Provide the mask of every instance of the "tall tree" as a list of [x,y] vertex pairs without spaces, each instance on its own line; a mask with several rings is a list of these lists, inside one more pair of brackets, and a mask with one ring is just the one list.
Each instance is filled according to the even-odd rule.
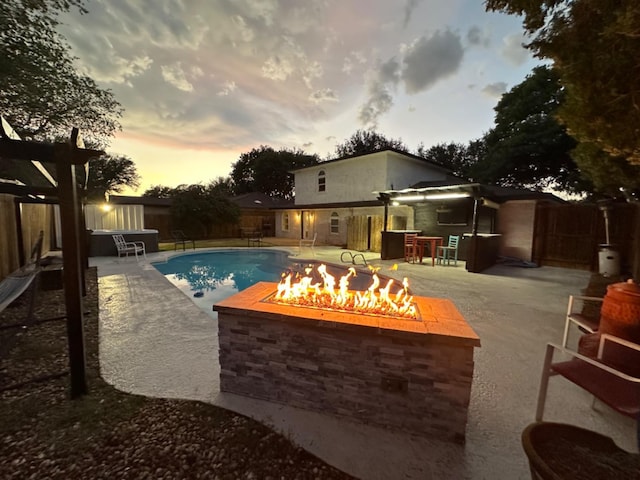
[[139,184],[140,177],[137,172],[134,162],[129,157],[106,154],[89,161],[89,173],[87,185],[88,197],[94,199],[99,199],[104,198],[104,193],[117,193],[122,191],[125,186],[136,188]]
[[576,145],[575,141],[557,121],[555,116],[563,100],[564,93],[556,73],[551,67],[539,66],[521,83],[504,94],[495,108],[495,127],[484,136],[486,156],[471,169],[471,175],[478,181],[508,186],[518,186],[539,189],[550,187],[569,192],[577,193],[592,189],[591,184],[582,178],[575,162],[571,157],[570,152]]
[[383,135],[371,130],[357,130],[350,138],[346,139],[344,143],[336,145],[335,151],[338,158],[350,156],[362,155],[388,148],[392,148],[398,150],[408,152],[408,147],[403,143],[401,139],[388,139]]
[[319,160],[316,155],[309,155],[299,150],[281,150],[277,151],[270,147],[264,145],[241,155],[237,162],[232,165],[231,177],[233,181],[233,190],[235,194],[239,194],[251,192],[260,192],[273,196],[289,199],[293,197],[294,177],[288,171],[317,164]]
[[80,128],[84,138],[101,147],[107,146],[109,139],[120,126],[118,119],[122,113],[122,108],[110,91],[100,89],[91,78],[79,74],[75,69],[69,47],[65,40],[56,30],[58,13],[77,7],[84,13],[83,0],[14,0],[10,2],[4,2],[0,14],[0,110],[21,137],[27,139],[51,139],[57,137],[68,137],[72,127]]
[[570,134],[580,142],[588,142],[614,157],[625,158],[630,164],[640,164],[640,136],[637,129],[640,124],[640,62],[638,54],[640,50],[640,3],[635,0],[486,0],[486,9],[523,16],[523,26],[533,40],[527,45],[538,57],[552,60],[559,71],[566,90],[567,100],[558,113],[561,120],[567,127]]
[[582,141],[571,153],[572,157],[580,167],[581,172],[589,178],[593,183],[597,192],[607,196],[623,198],[640,193],[640,165],[634,165],[619,157],[613,157],[600,149],[592,143]]
[[478,140],[470,142],[469,146],[459,143],[452,142],[448,144],[442,143],[433,146],[427,149],[421,144],[418,148],[416,154],[426,159],[439,164],[451,170],[455,176],[467,179],[470,177],[470,173],[473,166],[479,159],[483,152],[482,148],[484,144],[482,140]]
[[181,185],[175,188],[172,197],[171,213],[175,227],[184,231],[193,238],[208,238],[212,227],[217,224],[234,223],[238,222],[240,215],[239,207],[227,197],[209,186],[199,184]]
[[174,188],[166,186],[160,185],[153,185],[142,193],[142,197],[163,198],[171,198],[175,190]]
[[210,190],[221,194],[222,195],[229,196],[233,195],[233,181],[230,176],[224,177],[220,176],[210,182],[208,186]]

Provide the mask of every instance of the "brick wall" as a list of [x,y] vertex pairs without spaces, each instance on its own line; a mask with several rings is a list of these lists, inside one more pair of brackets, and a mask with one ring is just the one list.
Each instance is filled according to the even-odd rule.
[[338,327],[331,323],[312,322],[284,316],[278,320],[261,318],[245,310],[218,312],[220,346],[221,390],[330,414],[345,416],[365,423],[457,442],[464,442],[474,364],[472,346],[447,341],[446,337],[391,331],[353,325]]

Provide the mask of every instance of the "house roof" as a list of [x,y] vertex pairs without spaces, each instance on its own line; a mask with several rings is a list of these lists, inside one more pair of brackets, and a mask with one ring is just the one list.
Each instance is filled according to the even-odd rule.
[[294,201],[270,196],[260,192],[251,192],[249,193],[243,194],[232,197],[231,200],[233,202],[241,208],[267,209],[278,208],[289,208],[293,206]]
[[299,204],[292,204],[275,207],[273,208],[277,210],[306,210],[315,209],[313,210],[322,209],[349,208],[357,207],[380,206],[384,205],[383,201],[379,200],[370,200],[368,201],[335,202],[333,203]]
[[364,157],[386,151],[396,153],[411,159],[419,161],[429,165],[435,169],[451,173],[451,170],[438,163],[432,161],[417,155],[404,151],[393,148],[385,148],[363,154],[358,154],[341,157],[340,158],[323,161],[315,165],[300,168],[288,171],[290,173],[294,173],[308,169],[317,168],[317,167],[333,163],[360,157]]
[[157,206],[171,206],[172,202],[171,198],[159,198],[155,197],[135,196],[109,195],[109,202],[112,203],[122,205],[134,205]]
[[[232,197],[229,199],[243,209],[261,209],[284,208],[293,206],[293,201],[274,197],[258,192],[252,192]],[[136,196],[110,195],[109,202],[116,204],[155,206],[171,206],[172,202],[172,198],[143,197]]]

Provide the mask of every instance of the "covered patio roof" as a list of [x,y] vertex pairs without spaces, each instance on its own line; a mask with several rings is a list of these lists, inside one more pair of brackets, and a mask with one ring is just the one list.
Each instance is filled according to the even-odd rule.
[[496,207],[495,203],[499,204],[509,200],[546,200],[564,203],[562,199],[550,193],[542,192],[521,188],[487,185],[471,182],[464,182],[454,183],[443,181],[419,182],[408,188],[397,190],[389,190],[374,192],[381,200],[407,204],[432,200],[440,200],[470,197],[482,200],[483,204]]
[[[39,199],[46,203],[52,203],[51,200],[57,198],[58,174],[56,163],[56,151],[60,149],[67,144],[44,142],[23,141],[4,118],[0,116],[0,181],[0,192],[34,200]],[[78,187],[82,189],[86,186],[88,175],[88,158],[103,155],[103,151],[85,149],[82,140],[79,136],[75,140],[75,146],[76,152],[71,162],[76,168],[75,180]]]

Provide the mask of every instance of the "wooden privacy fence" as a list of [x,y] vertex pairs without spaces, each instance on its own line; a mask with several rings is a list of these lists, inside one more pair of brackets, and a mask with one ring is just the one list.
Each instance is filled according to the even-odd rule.
[[19,247],[16,220],[16,206],[13,195],[0,194],[0,280],[20,267],[20,256],[19,249],[22,248],[24,258],[28,258],[32,248],[36,241],[40,231],[44,232],[42,251],[43,255],[51,250],[52,221],[53,209],[52,205],[38,204],[20,204],[19,208],[21,213],[21,230],[23,241],[23,245]]
[[383,217],[374,215],[372,216],[352,216],[347,218],[347,248],[353,250],[362,251],[381,252],[381,234],[383,227]]
[[[534,239],[534,261],[540,265],[547,265],[598,271],[598,253],[600,246],[606,243],[605,223],[603,213],[596,204],[572,204],[570,205],[538,205],[536,213],[536,221]],[[609,241],[619,253],[623,270],[629,270],[634,259],[634,241],[637,242],[638,228],[638,207],[632,204],[614,204],[609,212]]]

